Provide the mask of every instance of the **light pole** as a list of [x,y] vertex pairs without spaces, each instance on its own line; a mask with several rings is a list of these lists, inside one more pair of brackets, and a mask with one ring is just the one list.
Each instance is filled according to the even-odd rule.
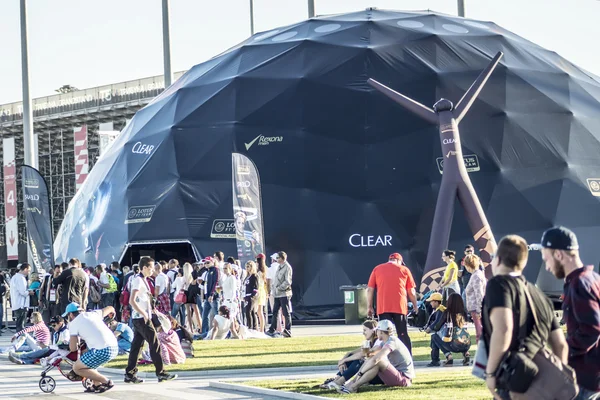
[[457,0],[458,10],[458,16],[463,17],[465,17],[465,0]]
[[315,15],[315,4],[314,0],[308,0],[308,16],[309,18],[313,18]]
[[250,0],[250,23],[251,37],[254,33],[254,21],[253,4],[253,0]]
[[171,67],[171,59],[170,36],[170,30],[169,7],[169,0],[162,0],[162,13],[163,35],[163,46],[164,68],[164,79],[165,89],[171,85],[173,77]]
[[27,0],[20,0],[20,17],[21,39],[22,80],[23,104],[23,124],[24,146],[24,163],[34,168],[38,169],[38,163],[37,154],[35,150],[33,124],[32,105],[29,87],[28,47],[27,28]]

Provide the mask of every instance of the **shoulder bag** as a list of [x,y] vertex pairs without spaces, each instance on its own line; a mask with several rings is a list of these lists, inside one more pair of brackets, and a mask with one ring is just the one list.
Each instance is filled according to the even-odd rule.
[[524,343],[526,336],[527,303],[534,317],[534,324],[540,326],[535,308],[528,289],[527,283],[522,283],[518,281],[523,290],[525,297],[525,301],[520,301],[519,347],[517,351],[509,351],[502,360],[496,372],[497,384],[499,388],[504,388],[510,391],[512,400],[535,400],[539,399],[558,400],[571,400],[575,398],[579,391],[574,370],[567,365],[563,364],[559,358],[549,351],[543,343],[541,348],[537,351],[532,359],[527,355]]

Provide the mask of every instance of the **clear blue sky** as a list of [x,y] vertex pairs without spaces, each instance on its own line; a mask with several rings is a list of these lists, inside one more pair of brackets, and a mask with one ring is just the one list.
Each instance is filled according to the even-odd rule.
[[[28,0],[31,90],[33,98],[54,94],[54,90],[66,83],[80,89],[162,74],[161,0]],[[600,0],[465,0],[468,18],[492,21],[544,47],[554,51],[583,68],[600,75],[600,53],[597,42],[600,37]],[[171,0],[172,62],[174,71],[184,70],[204,61],[243,40],[249,36],[249,0]],[[19,0],[0,0],[0,104],[21,100],[21,79],[19,9]],[[428,9],[456,15],[456,0],[315,0],[317,15],[356,11],[371,6],[383,9],[412,10]],[[307,0],[255,0],[255,27],[257,32],[307,19]]]

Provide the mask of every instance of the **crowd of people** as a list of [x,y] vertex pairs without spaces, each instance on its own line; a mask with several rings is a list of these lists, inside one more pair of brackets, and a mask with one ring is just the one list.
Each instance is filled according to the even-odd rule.
[[[129,354],[124,379],[125,383],[140,383],[144,381],[137,377],[138,364],[153,364],[159,382],[175,379],[177,375],[166,372],[165,365],[180,364],[193,355],[192,341],[197,340],[209,340],[281,337],[291,337],[291,304],[292,268],[284,251],[271,255],[271,264],[267,267],[265,254],[260,254],[242,268],[240,262],[230,257],[226,259],[221,251],[196,263],[180,265],[176,259],[157,262],[149,257],[141,257],[138,263],[130,268],[115,262],[108,267],[102,264],[89,268],[75,258],[54,268],[50,273],[31,273],[31,266],[24,262],[7,282],[3,275],[0,284],[10,296],[10,303],[17,330],[8,351],[10,360],[16,364],[48,363],[71,352],[80,352],[80,357],[73,367],[73,372],[94,382],[89,392],[101,393],[113,387],[114,383],[98,373],[97,368],[113,359],[119,354]],[[274,316],[269,324],[267,314],[269,305]],[[24,327],[28,321],[32,326]]]
[[[407,323],[408,313],[420,314],[419,298],[426,299],[428,318],[423,330],[430,335],[431,360],[428,366],[453,366],[453,354],[462,354],[462,365],[471,365],[470,349],[473,342],[478,345],[473,372],[482,378],[495,399],[559,398],[556,393],[571,393],[580,400],[600,400],[600,276],[580,260],[576,235],[564,227],[548,229],[542,237],[541,250],[546,269],[564,282],[563,317],[567,332],[566,338],[554,312],[553,304],[535,285],[529,284],[523,274],[530,248],[523,238],[512,234],[502,238],[492,259],[490,280],[486,279],[482,261],[471,245],[465,246],[463,259],[457,262],[455,251],[445,250],[442,255],[446,268],[436,292],[417,295],[414,278],[399,253],[390,254],[387,262],[374,267],[368,283],[368,315],[379,320],[368,319],[363,325],[364,343],[339,361],[337,375],[325,381],[320,387],[346,394],[357,392],[364,384],[409,387],[416,377]],[[177,378],[165,370],[165,365],[183,363],[190,355],[192,341],[276,336],[291,337],[291,299],[292,268],[284,252],[273,254],[270,268],[263,253],[245,265],[218,252],[199,263],[179,265],[177,260],[156,262],[149,257],[143,257],[129,270],[113,262],[108,271],[102,264],[86,271],[75,258],[67,266],[57,266],[52,274],[36,277],[38,284],[27,281],[31,267],[23,263],[10,280],[11,305],[17,325],[9,358],[17,364],[29,364],[38,359],[48,360],[85,347],[74,367],[74,372],[93,381],[91,391],[102,393],[115,384],[97,372],[97,368],[120,354],[129,353],[124,381],[130,383],[142,383],[137,374],[138,363],[153,363],[159,382]],[[475,326],[475,338],[471,338],[466,326],[470,320]],[[30,298],[39,295],[37,306],[32,308]],[[272,311],[271,321],[266,317],[269,306]],[[28,317],[32,326],[23,326]]]

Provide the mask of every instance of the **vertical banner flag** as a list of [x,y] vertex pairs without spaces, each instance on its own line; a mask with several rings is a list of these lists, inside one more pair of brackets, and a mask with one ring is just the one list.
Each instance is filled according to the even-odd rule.
[[15,153],[15,138],[3,138],[3,162],[4,184],[4,192],[6,237],[7,255],[8,260],[18,260],[18,225],[17,214],[16,191],[16,176]]
[[34,272],[43,269],[47,272],[52,271],[54,265],[53,242],[51,227],[51,223],[48,188],[44,179],[37,169],[25,165],[21,168],[22,174],[23,205],[28,237],[28,246]]
[[259,174],[255,165],[249,158],[244,155],[237,153],[232,153],[232,160],[233,211],[235,227],[238,256],[243,267],[248,260],[255,260],[257,255],[264,252],[264,236],[262,212],[262,204]]
[[83,125],[78,128],[74,128],[74,153],[76,181],[76,190],[78,190],[84,182],[87,177],[89,170],[87,138],[87,125]]

